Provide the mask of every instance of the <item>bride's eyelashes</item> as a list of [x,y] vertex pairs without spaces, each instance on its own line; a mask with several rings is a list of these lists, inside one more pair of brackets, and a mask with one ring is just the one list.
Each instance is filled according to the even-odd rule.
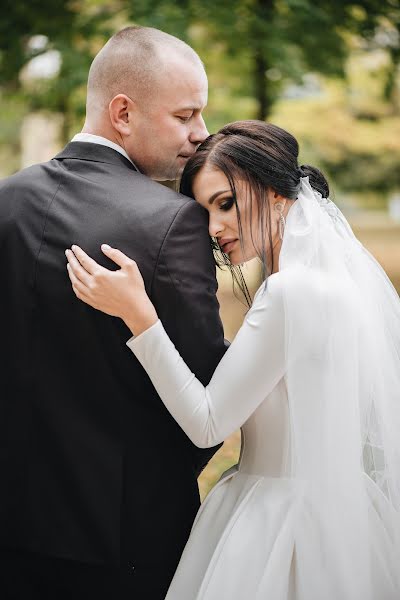
[[221,203],[219,207],[221,209],[219,210],[228,211],[233,207],[234,203],[234,199],[231,197],[229,198],[225,198]]

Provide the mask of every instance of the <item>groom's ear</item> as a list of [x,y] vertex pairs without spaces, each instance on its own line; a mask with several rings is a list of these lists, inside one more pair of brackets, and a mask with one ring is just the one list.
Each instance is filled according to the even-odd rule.
[[126,136],[130,135],[132,131],[133,117],[135,106],[134,100],[123,94],[118,94],[109,102],[109,114],[111,123],[115,130],[119,132],[122,136]]

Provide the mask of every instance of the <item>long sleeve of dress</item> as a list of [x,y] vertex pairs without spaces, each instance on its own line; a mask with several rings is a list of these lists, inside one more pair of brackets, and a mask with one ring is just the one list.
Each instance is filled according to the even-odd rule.
[[243,424],[283,377],[285,362],[284,339],[284,314],[279,274],[269,277],[267,288],[260,289],[235,339],[218,365],[210,382],[206,387],[197,379],[187,366],[176,349],[159,321],[139,336],[131,338],[127,343],[148,374],[160,397],[169,411],[195,445],[205,448],[212,446],[222,441]]

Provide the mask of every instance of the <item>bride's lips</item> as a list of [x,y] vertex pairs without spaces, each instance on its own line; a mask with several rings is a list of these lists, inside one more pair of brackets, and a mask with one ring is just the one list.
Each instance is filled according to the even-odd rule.
[[229,254],[238,240],[239,239],[229,238],[222,238],[218,240],[219,245],[221,249],[225,254]]
[[190,159],[193,155],[193,154],[186,155],[180,154],[177,156],[180,158],[184,158],[186,160]]

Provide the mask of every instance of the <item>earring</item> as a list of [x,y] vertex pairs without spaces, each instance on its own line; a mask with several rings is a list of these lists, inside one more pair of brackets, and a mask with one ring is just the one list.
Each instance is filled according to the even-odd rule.
[[283,240],[284,232],[286,223],[284,215],[283,216],[284,204],[281,202],[277,202],[274,207],[275,209],[279,214],[278,229],[279,227],[279,236],[281,240]]

